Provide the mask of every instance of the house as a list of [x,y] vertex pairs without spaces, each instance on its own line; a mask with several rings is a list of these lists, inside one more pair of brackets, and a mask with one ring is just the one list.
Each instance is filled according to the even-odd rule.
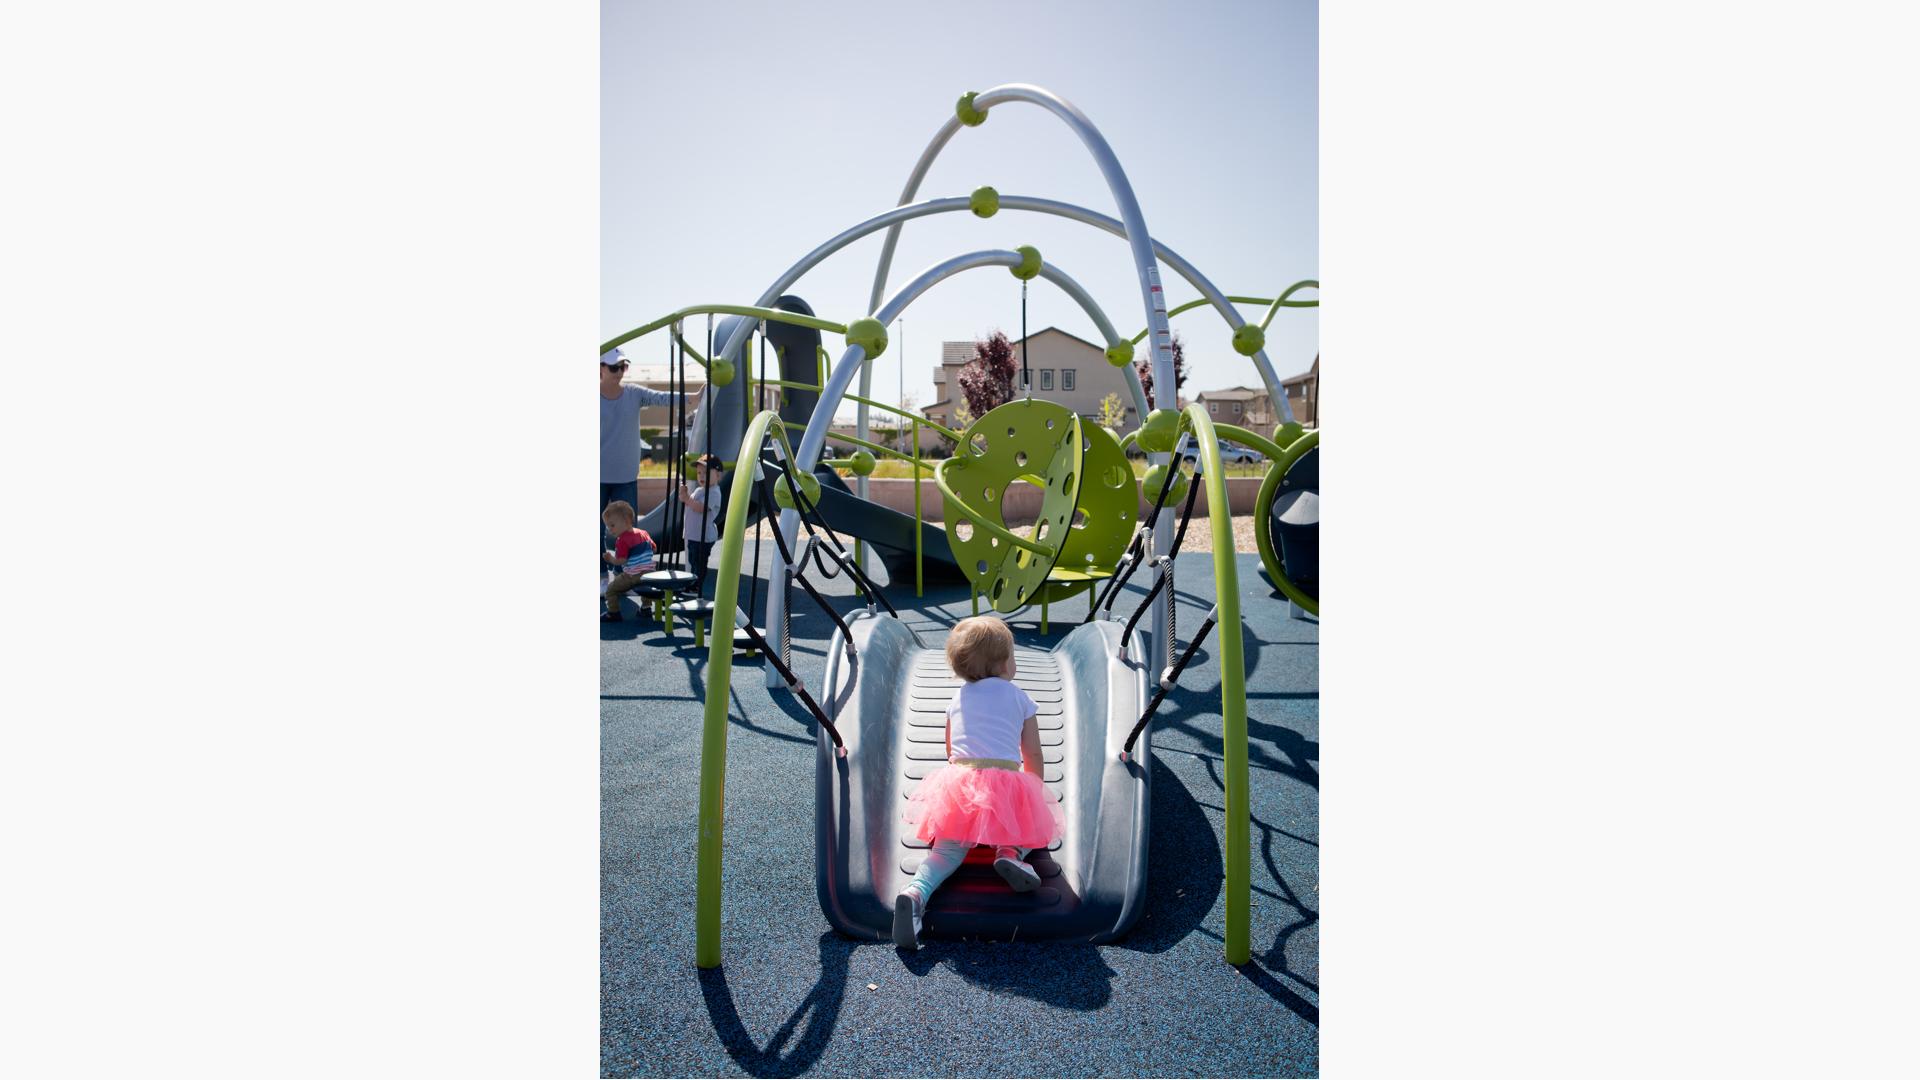
[[1205,407],[1211,419],[1265,433],[1278,422],[1266,389],[1238,386],[1225,389],[1202,391],[1195,401]]
[[[1085,419],[1098,421],[1102,402],[1109,394],[1118,395],[1123,410],[1122,431],[1137,425],[1139,420],[1126,385],[1124,370],[1108,363],[1103,347],[1051,326],[1030,335],[1025,341],[1028,369],[1033,380],[1032,395],[1066,406]],[[974,357],[974,341],[944,341],[940,365],[933,372],[935,402],[921,410],[928,418],[953,428],[953,411],[966,402],[959,385],[959,371]],[[1022,341],[1013,341],[1016,366],[1022,353]],[[1020,393],[1016,371],[1016,396]]]
[[1319,359],[1317,355],[1308,371],[1282,381],[1282,388],[1292,408],[1295,419],[1305,427],[1314,428],[1318,426],[1318,404],[1319,398],[1318,379]]
[[[1206,407],[1211,418],[1217,421],[1236,425],[1265,435],[1283,419],[1264,388],[1237,386],[1228,389],[1204,391],[1195,400]],[[1317,427],[1318,379],[1318,356],[1308,371],[1283,380],[1281,385],[1296,420],[1306,427]]]

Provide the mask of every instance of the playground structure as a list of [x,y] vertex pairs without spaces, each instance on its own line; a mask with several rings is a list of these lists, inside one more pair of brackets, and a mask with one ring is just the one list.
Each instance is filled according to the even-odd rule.
[[[1278,591],[1300,610],[1317,616],[1317,434],[1298,425],[1264,349],[1264,329],[1281,308],[1316,306],[1293,295],[1317,282],[1300,281],[1272,299],[1226,295],[1151,234],[1118,161],[1094,125],[1070,103],[1039,87],[1014,83],[963,96],[914,166],[897,207],[836,234],[781,274],[754,303],[690,306],[601,344],[602,352],[666,327],[670,365],[701,364],[709,387],[684,429],[689,453],[715,452],[727,470],[714,597],[673,602],[671,610],[702,621],[727,612],[739,630],[710,644],[699,811],[696,963],[709,968],[720,963],[720,886],[728,694],[735,641],[765,654],[767,685],[788,687],[818,720],[817,877],[822,908],[841,932],[884,938],[885,905],[918,864],[897,817],[905,792],[943,758],[940,718],[955,684],[933,650],[908,629],[836,529],[878,548],[897,584],[909,536],[918,593],[928,558],[967,577],[977,598],[1003,614],[1089,592],[1088,619],[1051,650],[1021,650],[1016,681],[1041,703],[1046,785],[1069,821],[1065,840],[1035,862],[1046,883],[1032,895],[971,888],[961,875],[928,906],[929,933],[1105,940],[1124,934],[1140,914],[1146,874],[1150,720],[1208,635],[1219,628],[1225,788],[1226,958],[1237,965],[1249,959],[1248,768],[1245,683],[1235,559],[1214,559],[1215,607],[1183,650],[1175,640],[1173,560],[1204,483],[1214,551],[1234,550],[1219,440],[1228,437],[1270,458],[1255,512],[1262,565]],[[1003,266],[1022,282],[1048,280],[1077,303],[1098,328],[1143,423],[1121,437],[1045,400],[1016,397],[957,431],[870,398],[871,365],[887,348],[886,326],[935,285],[964,271]],[[905,221],[964,209],[984,219],[1008,208],[1068,217],[1124,238],[1136,270],[1147,327],[1124,339],[1085,288],[1031,247],[975,251],[935,263],[887,296],[891,258]],[[913,201],[930,164],[961,127],[978,126],[1002,103],[1041,106],[1078,135],[1108,182],[1120,219],[1061,202],[978,189],[966,197]],[[1269,436],[1212,420],[1201,407],[1152,410],[1132,364],[1136,344],[1146,341],[1156,387],[1174,387],[1169,317],[1208,304],[1232,326],[1234,350],[1250,359],[1286,420]],[[818,262],[877,230],[888,230],[865,316],[843,323],[819,317],[787,291]],[[788,654],[791,585],[815,600],[836,624],[819,696],[795,678]],[[864,500],[876,454],[908,461],[916,479],[913,524]],[[777,510],[765,601],[756,597],[740,608],[747,524]],[[1044,492],[1031,536],[1014,532],[1001,509],[1008,488],[1025,482]],[[867,608],[844,620],[809,581],[808,566],[825,577],[850,576]],[[912,426],[912,454],[871,441],[870,410],[894,413]],[[918,477],[930,473],[944,503],[944,530],[920,521]],[[1202,297],[1168,311],[1158,262],[1172,266]],[[1113,609],[1127,581],[1146,568],[1147,597],[1123,623]],[[955,456],[932,464],[919,453],[922,427],[954,442]],[[858,406],[855,436],[831,433],[833,415],[849,399]],[[685,319],[708,316],[705,354],[684,338]],[[817,344],[820,330],[841,335],[846,345],[836,362]],[[1152,462],[1143,485],[1126,459],[1132,445]],[[1190,439],[1200,472],[1192,479],[1175,464]],[[1261,323],[1247,323],[1234,304],[1266,305]],[[856,448],[847,458],[822,457],[829,438]],[[781,392],[781,408],[752,410],[767,389]],[[660,570],[666,590],[685,585],[676,565]],[[856,474],[852,493],[837,491],[839,466]]]

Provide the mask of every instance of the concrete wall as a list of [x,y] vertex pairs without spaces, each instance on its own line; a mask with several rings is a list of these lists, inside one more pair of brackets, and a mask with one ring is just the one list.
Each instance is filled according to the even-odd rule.
[[[913,510],[913,480],[870,478],[869,483],[869,501],[910,515]],[[1043,492],[1029,484],[1019,484],[1002,499],[1009,524],[1030,524],[1039,514]],[[1250,516],[1261,481],[1260,477],[1230,477],[1226,480],[1230,513]],[[944,502],[936,485],[932,479],[921,480],[922,519],[936,522],[944,520]],[[658,477],[644,477],[637,481],[642,512],[658,503],[665,496],[665,479]],[[1208,511],[1208,499],[1204,487],[1196,500],[1196,521]],[[1141,499],[1139,512],[1143,514],[1148,510],[1148,495]],[[1178,512],[1179,504],[1172,504],[1169,511]]]

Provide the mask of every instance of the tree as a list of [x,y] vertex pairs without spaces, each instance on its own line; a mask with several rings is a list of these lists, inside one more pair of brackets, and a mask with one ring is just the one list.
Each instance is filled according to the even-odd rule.
[[[948,418],[947,425],[954,431],[963,433],[976,420],[964,401],[955,404]],[[949,439],[942,434],[942,441],[948,444],[947,449],[949,453],[957,453],[959,449],[957,441]]]
[[[1148,354],[1137,362],[1136,367],[1149,407],[1154,408],[1159,407],[1155,398],[1152,370],[1152,353],[1150,349]],[[1183,344],[1177,332],[1173,335],[1171,347],[1176,383],[1175,401],[1177,401],[1180,390],[1187,380],[1187,373],[1185,369]]]
[[986,340],[976,340],[974,357],[960,369],[958,379],[969,412],[978,417],[1012,398],[1015,373],[1018,369],[1012,344],[1002,331],[997,330]]
[[1100,400],[1098,421],[1101,426],[1117,431],[1125,421],[1125,408],[1123,400],[1118,393],[1110,393]]

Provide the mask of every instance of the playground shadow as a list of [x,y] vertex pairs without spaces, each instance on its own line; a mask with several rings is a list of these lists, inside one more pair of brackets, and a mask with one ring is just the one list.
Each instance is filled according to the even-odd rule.
[[[751,1077],[796,1077],[807,1071],[819,1060],[832,1037],[844,998],[850,956],[857,944],[829,931],[819,938],[820,975],[811,989],[764,1045],[757,1044],[742,1022],[723,966],[697,970],[703,1000],[717,1038],[730,1057]],[[803,1016],[806,1021],[804,1030],[799,1030]]]
[[1224,869],[1218,836],[1202,807],[1173,772],[1157,755],[1153,756],[1148,848],[1150,868],[1143,915],[1128,935],[1112,947],[1138,952],[1159,954],[1179,943],[1200,927],[1217,902],[1224,885]]
[[927,940],[917,952],[899,954],[908,973],[923,977],[942,965],[968,983],[998,994],[1010,994],[1067,1010],[1092,1011],[1105,1007],[1111,999],[1111,984],[1117,973],[1101,958],[1100,947],[1080,942],[1019,942],[947,941]]

